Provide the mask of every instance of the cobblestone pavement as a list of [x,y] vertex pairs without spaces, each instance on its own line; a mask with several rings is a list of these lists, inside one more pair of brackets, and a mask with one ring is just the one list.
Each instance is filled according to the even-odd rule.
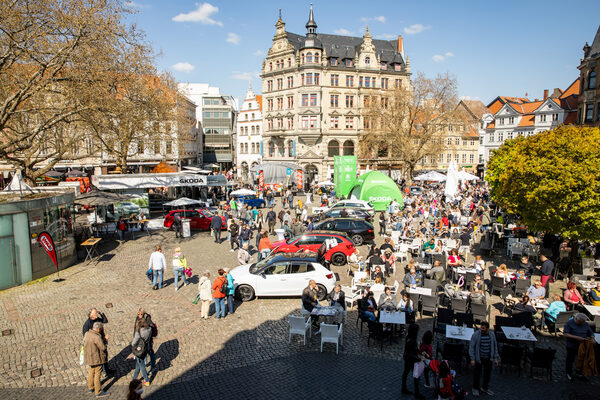
[[[136,309],[143,305],[159,326],[159,334],[155,342],[159,371],[151,386],[145,389],[151,399],[176,399],[213,398],[224,395],[236,398],[276,397],[283,398],[317,398],[349,396],[367,398],[400,398],[400,386],[402,344],[385,344],[382,350],[376,345],[367,346],[367,335],[355,327],[356,311],[350,311],[344,327],[344,345],[337,357],[331,344],[320,355],[318,338],[313,337],[305,348],[298,338],[288,345],[287,315],[299,312],[300,301],[296,298],[260,299],[238,305],[236,313],[221,321],[214,319],[201,321],[199,307],[191,304],[197,292],[197,275],[208,268],[215,275],[217,268],[236,265],[236,253],[230,253],[228,243],[217,245],[207,233],[196,233],[191,239],[175,240],[172,232],[160,231],[149,237],[145,236],[124,243],[103,256],[103,261],[78,264],[60,273],[65,281],[57,283],[49,279],[0,292],[0,330],[12,329],[14,333],[0,338],[0,399],[70,399],[91,398],[85,386],[86,370],[79,363],[81,328],[89,308],[96,307],[107,315],[111,365],[117,369],[116,377],[104,383],[112,398],[124,398],[134,367],[134,361],[127,359]],[[567,399],[572,393],[583,393],[586,399],[600,399],[597,378],[590,383],[566,381],[564,377],[564,347],[561,339],[540,334],[538,345],[558,348],[552,382],[533,380],[513,373],[495,374],[493,388],[504,398],[529,398]],[[161,243],[168,261],[175,247],[180,245],[194,271],[193,284],[174,291],[171,267],[165,275],[166,288],[152,291],[145,276],[149,256],[156,243]],[[468,371],[458,371],[459,379],[470,390]],[[342,267],[333,267],[344,283],[350,282]],[[423,331],[431,328],[431,317],[426,317],[420,322]],[[31,378],[31,372],[40,368],[40,377]]]

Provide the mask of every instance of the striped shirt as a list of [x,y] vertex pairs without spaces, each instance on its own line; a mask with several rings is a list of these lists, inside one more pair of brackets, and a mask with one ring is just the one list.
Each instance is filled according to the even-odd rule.
[[488,334],[482,334],[480,340],[480,349],[479,354],[481,359],[488,359],[490,358],[491,348],[491,342],[490,335]]

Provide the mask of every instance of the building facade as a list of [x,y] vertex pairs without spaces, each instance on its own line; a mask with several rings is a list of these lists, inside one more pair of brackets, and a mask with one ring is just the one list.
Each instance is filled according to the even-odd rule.
[[311,5],[305,36],[286,32],[285,24],[280,17],[275,25],[276,31],[272,45],[262,66],[263,102],[263,160],[295,162],[303,168],[306,182],[329,179],[333,173],[334,155],[358,155],[359,136],[363,131],[361,112],[366,97],[409,84],[410,70],[408,59],[405,60],[402,37],[391,41],[373,39],[368,29],[362,38],[317,33],[317,27]]
[[236,157],[236,164],[239,178],[246,182],[251,181],[250,168],[262,162],[263,145],[262,136],[262,96],[255,94],[250,86],[247,91],[240,109],[237,120]]
[[593,126],[600,126],[600,88],[598,76],[600,73],[600,25],[597,32],[591,47],[587,42],[583,49],[584,55],[578,68],[580,71],[580,92],[578,108],[578,123]]
[[561,124],[571,124],[576,123],[579,88],[579,77],[564,91],[556,88],[550,96],[545,89],[543,98],[532,101],[526,98],[521,98],[500,96],[493,100],[487,107],[490,111],[491,115],[484,115],[482,121],[485,125],[485,133],[483,143],[483,162],[487,164],[493,151],[501,146],[505,140],[512,139],[519,135],[526,136],[552,129]]

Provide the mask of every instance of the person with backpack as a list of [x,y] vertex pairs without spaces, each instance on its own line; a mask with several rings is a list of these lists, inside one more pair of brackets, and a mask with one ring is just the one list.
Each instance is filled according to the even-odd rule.
[[174,281],[175,291],[178,291],[179,287],[179,277],[181,276],[183,280],[183,284],[187,287],[188,283],[186,279],[185,269],[189,268],[187,267],[187,261],[185,257],[181,251],[180,247],[175,248],[172,263],[173,267]]
[[144,308],[140,307],[138,310],[136,318],[134,324],[134,336],[141,321],[145,321],[145,322],[151,329],[151,333],[150,338],[147,342],[147,355],[150,359],[150,367],[149,376],[153,376],[156,372],[156,358],[155,353],[153,347],[153,340],[158,334],[158,329],[156,325],[149,314],[145,312]]
[[212,286],[214,302],[215,302],[215,314],[218,320],[225,318],[226,314],[225,304],[225,300],[227,293],[227,280],[224,269],[220,268],[218,271],[218,276],[215,280]]
[[137,379],[138,374],[141,372],[143,379],[143,384],[149,387],[150,383],[146,367],[146,357],[148,354],[149,345],[152,335],[152,329],[145,319],[140,319],[136,324],[134,335],[131,345],[132,352],[128,358],[135,358],[136,364],[135,370],[133,376],[133,380]]

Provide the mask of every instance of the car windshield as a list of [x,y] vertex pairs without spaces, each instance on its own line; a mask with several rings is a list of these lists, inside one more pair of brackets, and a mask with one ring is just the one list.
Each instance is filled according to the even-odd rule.
[[210,217],[209,218],[214,216],[214,214],[208,210],[202,210],[202,215],[203,213],[206,217]]
[[250,266],[249,271],[250,273],[255,274],[257,273],[264,268],[273,257],[274,257],[275,253],[272,253],[270,256],[256,263],[254,263]]

